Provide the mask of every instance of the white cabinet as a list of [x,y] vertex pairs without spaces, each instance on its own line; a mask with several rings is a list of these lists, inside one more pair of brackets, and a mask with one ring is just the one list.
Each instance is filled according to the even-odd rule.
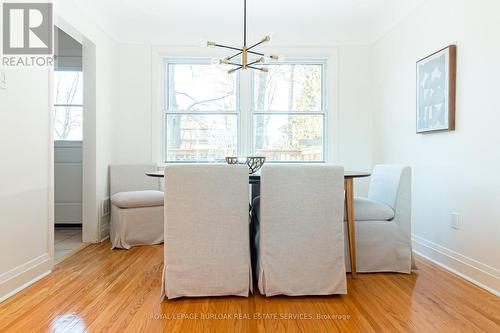
[[82,141],[55,141],[54,148],[54,156],[55,162],[54,166],[55,204],[55,224],[82,224],[82,177],[83,173],[82,168]]

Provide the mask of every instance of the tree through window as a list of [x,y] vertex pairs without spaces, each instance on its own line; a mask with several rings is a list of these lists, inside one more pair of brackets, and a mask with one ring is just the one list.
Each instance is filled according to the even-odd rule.
[[83,99],[83,80],[81,71],[54,71],[54,106],[55,110],[54,119],[54,140],[72,140],[81,141],[83,136],[82,125]]

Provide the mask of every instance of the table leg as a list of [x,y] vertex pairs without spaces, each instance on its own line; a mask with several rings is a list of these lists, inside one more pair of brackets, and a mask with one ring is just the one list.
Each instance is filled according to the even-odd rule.
[[346,210],[345,208],[346,215],[348,234],[349,249],[351,272],[351,276],[354,280],[356,277],[356,256],[355,233],[354,208],[353,178],[347,178],[344,180],[345,192],[345,200]]

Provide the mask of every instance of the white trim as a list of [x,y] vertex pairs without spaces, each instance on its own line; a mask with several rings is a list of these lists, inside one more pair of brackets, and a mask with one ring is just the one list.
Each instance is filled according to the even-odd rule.
[[339,91],[338,87],[340,66],[339,63],[338,48],[335,48],[329,56],[328,60],[326,88],[330,92],[327,96],[328,100],[328,138],[329,139],[328,150],[326,158],[327,163],[332,164],[339,164],[340,158],[339,154],[340,150],[340,138],[339,95]]
[[50,273],[52,269],[52,257],[48,252],[42,255],[14,268],[0,275],[0,302],[2,302],[25,288],[41,279]]
[[412,240],[414,252],[443,268],[486,290],[500,298],[500,270],[485,264],[439,245],[414,234],[412,234]]
[[[171,80],[170,73],[168,67],[171,64],[188,64],[209,65],[212,63],[210,57],[162,57],[162,68],[161,72],[162,76],[161,89],[161,105],[162,115],[161,122],[162,126],[161,131],[162,143],[162,154],[161,163],[176,163],[177,161],[167,161],[166,136],[166,120],[169,115],[184,115],[188,114],[207,115],[214,115],[235,116],[237,117],[236,124],[237,124],[236,133],[237,140],[236,153],[238,156],[242,156],[241,144],[243,136],[241,130],[244,128],[240,109],[242,105],[241,98],[242,97],[240,84],[242,80],[239,72],[236,73],[236,81],[235,92],[237,105],[235,110],[221,110],[199,111],[171,110],[169,108],[170,90],[169,92],[168,86]],[[198,162],[206,162],[204,161],[195,161]]]
[[48,170],[47,203],[48,206],[47,217],[48,228],[47,233],[47,247],[50,258],[50,264],[49,269],[53,270],[55,256],[54,253],[55,221],[55,177],[54,173],[55,167],[55,152],[54,129],[54,96],[53,92],[54,78],[54,72],[52,68],[48,72],[49,82],[48,90],[49,98],[49,106],[48,104],[49,112],[49,144],[48,159],[49,163]]
[[96,123],[97,119],[97,92],[96,88],[97,72],[97,52],[96,45],[91,41],[84,37],[82,45],[83,81],[83,138],[82,161],[82,168],[83,172],[82,179],[82,242],[98,243],[99,237],[100,224],[98,216],[97,175],[96,167],[97,163],[97,157],[96,153],[97,145]]
[[154,163],[161,164],[163,159],[163,152],[165,148],[163,134],[163,127],[164,120],[163,105],[162,101],[164,92],[162,91],[163,87],[162,79],[164,74],[163,72],[164,68],[163,63],[163,55],[157,49],[152,47],[151,50],[151,84],[150,82],[151,88],[151,120],[151,161]]
[[36,266],[41,264],[50,259],[50,255],[47,253],[45,253],[18,266],[8,271],[1,274],[0,275],[0,285],[20,274],[21,274],[31,269]]
[[321,65],[321,109],[316,111],[273,110],[264,111],[264,110],[254,110],[255,82],[255,77],[252,72],[246,79],[250,80],[249,84],[250,88],[248,96],[249,114],[250,114],[249,123],[246,127],[250,129],[250,154],[254,156],[257,155],[254,150],[254,115],[284,115],[307,116],[322,116],[323,131],[322,135],[323,155],[323,159],[319,161],[271,161],[274,163],[326,163],[329,159],[329,146],[332,140],[329,136],[329,125],[330,107],[328,75],[329,58],[324,56],[318,56],[316,57],[290,57],[284,60],[265,63],[269,66],[278,65],[288,65],[292,64],[301,65]]
[[[238,130],[238,156],[251,156],[253,151],[253,118],[251,107],[253,96],[249,91],[253,91],[253,87],[251,75],[250,71],[238,71],[239,85],[238,97],[239,105]],[[242,91],[248,92],[242,94]]]
[[50,271],[45,272],[15,289],[12,291],[0,297],[0,303],[13,296],[24,289],[44,278],[52,272],[52,270],[48,270]]
[[82,177],[82,240],[85,242],[97,243],[99,240],[101,227],[98,215],[98,205],[96,171],[96,131],[95,127],[97,107],[96,84],[97,53],[96,46],[91,39],[79,32],[73,25],[68,22],[60,14],[55,14],[54,24],[82,45],[83,101],[83,122]]

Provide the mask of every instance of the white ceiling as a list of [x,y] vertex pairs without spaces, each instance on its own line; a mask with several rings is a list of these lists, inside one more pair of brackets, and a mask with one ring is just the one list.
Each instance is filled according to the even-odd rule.
[[[291,45],[364,45],[373,43],[406,16],[424,0],[247,0],[248,14],[248,30],[249,42],[259,39],[268,33],[272,33],[272,45]],[[104,30],[120,42],[127,43],[181,45],[198,45],[202,39],[241,44],[242,30],[243,0],[77,0],[78,5]]]

